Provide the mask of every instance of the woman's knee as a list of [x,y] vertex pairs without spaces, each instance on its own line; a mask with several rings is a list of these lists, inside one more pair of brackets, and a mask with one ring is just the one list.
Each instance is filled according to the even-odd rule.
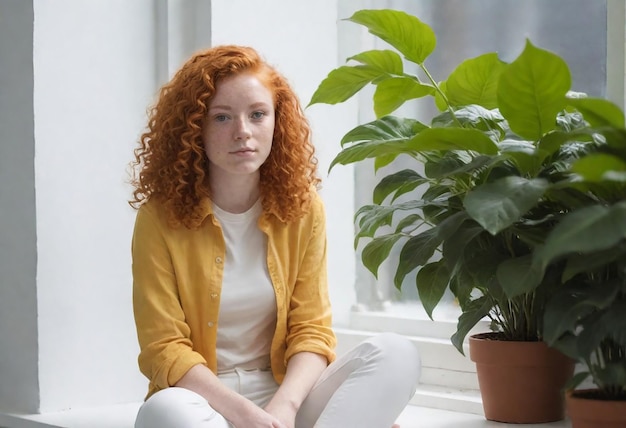
[[387,332],[385,333],[381,333],[367,340],[380,352],[380,353],[383,358],[387,358],[394,361],[399,359],[411,361],[420,364],[420,356],[417,347],[406,337],[395,333]]
[[419,352],[415,344],[404,336],[394,333],[381,333],[367,340],[376,350],[376,360],[380,370],[385,371],[390,379],[399,380],[405,380],[416,388],[421,372],[421,360]]
[[[161,390],[153,395],[140,407],[134,428],[179,428],[214,427],[218,428],[229,427],[227,423],[208,403],[202,396],[188,389],[175,387],[171,387]],[[212,420],[211,426],[206,424]]]

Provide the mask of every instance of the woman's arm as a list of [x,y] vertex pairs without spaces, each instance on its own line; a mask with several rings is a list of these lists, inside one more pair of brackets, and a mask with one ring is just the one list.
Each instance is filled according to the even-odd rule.
[[336,338],[332,328],[332,313],[328,289],[327,270],[327,248],[325,214],[323,204],[319,196],[315,195],[309,215],[310,219],[307,223],[308,230],[301,231],[299,253],[300,261],[297,274],[289,300],[287,323],[285,360],[289,362],[294,355],[304,352],[310,352],[325,356],[328,363],[332,362],[335,358],[334,348],[336,344]]
[[296,280],[290,298],[286,337],[287,348],[285,354],[287,362],[285,375],[278,390],[266,408],[268,412],[276,416],[290,428],[294,427],[295,417],[302,403],[313,387],[326,367],[335,357],[334,348],[336,340],[332,327],[332,315],[328,293],[326,265],[326,232],[324,207],[318,195],[314,195],[314,200],[311,208],[309,228],[305,246],[300,249],[301,257]]
[[206,364],[206,359],[192,348],[191,329],[186,321],[187,317],[180,304],[177,280],[172,261],[172,256],[165,236],[163,222],[159,220],[159,215],[155,206],[146,204],[140,208],[136,219],[132,242],[133,308],[138,340],[140,345],[139,366],[143,374],[150,380],[151,392],[171,386],[176,382],[192,367],[198,364]]
[[288,362],[285,378],[269,404],[265,408],[266,411],[276,417],[289,428],[293,428],[295,423],[295,417],[302,403],[313,387],[328,364],[326,357],[321,355],[309,352],[301,352],[292,356]]
[[215,410],[232,423],[235,427],[242,428],[289,428],[275,416],[260,408],[249,400],[225,386],[213,372],[204,365],[199,364],[191,368],[175,385],[196,392],[205,398]]

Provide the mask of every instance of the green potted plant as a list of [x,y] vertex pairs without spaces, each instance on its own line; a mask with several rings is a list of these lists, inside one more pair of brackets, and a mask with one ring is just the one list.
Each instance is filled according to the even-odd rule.
[[[606,428],[626,426],[626,135],[622,117],[616,126],[604,124],[599,131],[605,136],[607,142],[597,152],[578,161],[571,167],[582,179],[581,185],[588,186],[597,199],[591,204],[568,213],[547,237],[544,246],[534,253],[532,268],[540,273],[544,267],[559,261],[566,262],[562,277],[563,286],[547,304],[544,316],[544,339],[580,363],[583,368],[572,380],[567,396],[567,408],[574,428]],[[590,378],[595,387],[575,389],[585,380]]]
[[[570,91],[571,80],[568,65],[558,56],[527,43],[521,55],[508,65],[493,52],[463,61],[444,81],[436,81],[424,63],[437,46],[432,29],[416,17],[397,10],[359,10],[349,20],[363,26],[396,50],[371,50],[351,56],[348,64],[331,71],[318,87],[309,104],[344,102],[370,83],[376,86],[372,102],[377,119],[349,131],[341,141],[342,149],[330,166],[373,159],[376,171],[401,156],[414,158],[417,167],[384,175],[373,191],[373,203],[359,208],[354,217],[358,227],[355,243],[364,238],[368,240],[362,251],[363,264],[374,274],[396,245],[401,248],[393,283],[399,288],[407,275],[417,269],[416,284],[420,300],[430,317],[447,289],[457,298],[462,311],[452,342],[462,354],[465,336],[483,318],[491,319],[493,333],[470,337],[470,357],[476,362],[486,418],[508,422],[540,423],[563,418],[562,387],[573,372],[573,361],[543,343],[544,309],[551,296],[560,289],[565,261],[551,262],[542,269],[531,269],[535,252],[566,213],[591,204],[596,199],[590,189],[578,184],[572,165],[605,142],[592,128],[593,123],[611,123],[622,112],[607,100],[584,98]],[[427,123],[390,115],[407,100],[431,96],[440,111]],[[498,369],[495,386],[489,386],[482,370],[496,361],[510,367]],[[519,397],[508,397],[520,389],[510,384],[517,373],[531,389]],[[554,381],[543,397],[531,379]],[[528,372],[536,359],[545,365],[534,378]],[[416,64],[421,76],[405,72],[404,61]],[[522,367],[510,368],[515,359],[521,359]],[[499,357],[494,347],[510,352]],[[500,401],[507,398],[513,399],[512,407]],[[529,348],[536,349],[538,357],[531,357]]]

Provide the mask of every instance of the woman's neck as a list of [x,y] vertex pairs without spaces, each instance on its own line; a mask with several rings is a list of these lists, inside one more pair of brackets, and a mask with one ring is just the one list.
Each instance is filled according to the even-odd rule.
[[232,180],[224,181],[211,180],[210,185],[212,202],[225,211],[236,214],[245,212],[251,208],[260,197],[259,176],[252,180],[250,176]]

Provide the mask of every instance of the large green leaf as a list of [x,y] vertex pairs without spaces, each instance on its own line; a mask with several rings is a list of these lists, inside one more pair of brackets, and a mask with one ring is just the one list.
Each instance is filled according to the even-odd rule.
[[398,155],[394,154],[390,154],[386,155],[383,155],[379,156],[374,159],[374,168],[375,172],[376,172],[380,169],[390,164],[396,159]]
[[470,156],[465,152],[447,152],[442,158],[435,161],[426,163],[424,169],[425,175],[430,178],[440,178],[457,176],[466,174],[471,175],[476,171],[492,165],[498,161],[497,159],[492,156],[483,155],[475,156]]
[[396,233],[403,232],[408,228],[415,230],[419,225],[424,224],[422,216],[416,213],[412,213],[401,219],[396,226]]
[[437,200],[448,195],[450,191],[450,186],[443,184],[444,185],[436,184],[432,184],[423,192],[422,199],[429,201]]
[[584,117],[592,127],[605,126],[610,126],[619,128],[623,128],[625,124],[624,114],[620,108],[610,101],[604,99],[592,98],[568,98],[567,103],[575,108],[582,113]]
[[444,294],[450,278],[450,274],[444,262],[441,260],[427,264],[418,271],[416,278],[416,285],[420,299],[425,310],[432,320],[432,313],[434,309],[440,301]]
[[484,231],[483,228],[478,225],[474,222],[469,221],[463,223],[458,230],[446,237],[442,246],[442,257],[451,273],[451,275],[456,275],[464,263],[465,252],[472,243],[474,239]]
[[[567,332],[563,334],[560,338],[551,344],[550,346],[557,349],[565,355],[575,360],[579,359],[577,348],[577,337],[572,333]],[[576,386],[579,385],[572,380],[567,384]],[[589,375],[587,372],[583,378],[585,378]],[[568,386],[565,387],[568,388]]]
[[543,179],[527,179],[520,177],[510,176],[477,187],[468,193],[463,202],[468,214],[489,232],[494,235],[513,224],[537,204],[549,186],[548,182]]
[[438,115],[432,119],[431,124],[433,128],[440,128],[458,127],[478,129],[495,142],[498,142],[504,138],[509,130],[508,125],[500,113],[496,110],[489,110],[477,104],[472,104],[459,108],[453,112],[448,110]]
[[397,289],[401,289],[402,283],[407,274],[408,274],[419,266],[423,266],[428,263],[434,252],[441,243],[443,239],[439,236],[436,228],[432,228],[412,237],[404,244],[400,253],[398,265],[394,278],[394,283]]
[[408,143],[408,147],[417,152],[431,151],[466,150],[484,154],[496,154],[498,150],[497,145],[488,137],[482,132],[475,129],[457,128],[427,128],[412,138]]
[[382,73],[392,75],[403,75],[403,66],[402,59],[395,51],[389,50],[371,50],[369,51],[362,52],[347,59],[356,61],[368,66],[381,72]]
[[537,144],[538,156],[538,160],[542,161],[557,152],[569,143],[574,141],[585,142],[591,141],[595,132],[593,129],[585,128],[587,129],[576,129],[568,132],[560,131],[554,131],[550,132],[540,139]]
[[592,130],[602,135],[606,139],[606,143],[611,147],[617,150],[617,152],[621,153],[621,156],[626,156],[626,129],[621,128],[607,127],[602,127]]
[[596,305],[609,300],[613,298],[614,294],[611,290],[606,290],[601,287],[595,288],[584,288],[571,286],[552,297],[546,306],[544,314],[544,324],[543,338],[549,345],[553,345],[565,332],[576,332],[579,320],[593,312]]
[[604,312],[595,310],[578,320],[576,332],[577,338],[576,351],[579,356],[589,356],[596,350],[604,338],[606,338],[606,332],[601,320],[603,313]]
[[358,223],[359,230],[355,237],[355,248],[358,243],[358,240],[363,237],[373,237],[375,233],[380,227],[392,225],[394,213],[401,211],[414,211],[420,209],[426,205],[437,204],[433,201],[413,200],[401,204],[397,204],[389,206],[373,205],[365,205],[360,208],[355,215],[355,219]]
[[527,156],[533,156],[536,154],[536,150],[535,146],[531,142],[524,140],[507,139],[502,141],[498,144],[501,152],[506,153],[521,153]]
[[[427,264],[435,251],[443,241],[447,239],[455,233],[468,218],[465,212],[461,211],[456,213],[445,219],[436,226],[410,238],[405,244],[400,252],[399,261],[394,280],[396,286],[399,290],[405,277],[405,276],[419,266],[423,266]],[[424,201],[425,204],[430,204],[431,202]]]
[[496,274],[498,265],[507,258],[500,250],[495,239],[485,239],[492,237],[490,236],[483,236],[479,239],[475,240],[468,244],[464,252],[464,262],[461,266],[465,274],[470,276],[475,284],[483,289],[493,287],[492,283],[497,283]]
[[363,142],[344,149],[334,158],[329,167],[329,172],[337,164],[345,165],[358,162],[368,158],[374,158],[384,156],[404,154],[412,154],[416,152],[409,147],[405,138],[390,140],[380,140]]
[[540,157],[534,145],[530,142],[523,140],[519,140],[507,139],[499,143],[499,147],[502,154],[513,161],[518,171],[521,176],[535,176],[540,168],[541,164]]
[[463,211],[459,211],[447,217],[437,225],[436,229],[439,236],[444,240],[448,239],[455,234],[456,234],[459,229],[469,218],[467,214]]
[[403,153],[411,154],[415,152],[409,147],[408,142],[416,133],[427,127],[416,120],[399,118],[392,116],[386,116],[375,121],[360,125],[347,133],[341,141],[342,146],[352,142],[356,144],[342,150],[331,163],[329,171],[338,163],[343,165],[361,161],[367,158],[376,158],[392,156],[396,156]]
[[[607,334],[614,342],[623,347],[626,347],[626,317],[623,315],[626,314],[626,301],[622,300],[618,301],[613,301],[607,308],[602,318],[602,322],[606,327]],[[615,288],[619,287],[616,279]]]
[[374,104],[374,110],[377,117],[385,116],[393,112],[407,101],[413,99],[419,98],[433,94],[435,90],[433,86],[424,84],[413,78],[404,76],[402,77],[393,77],[382,80],[377,85],[373,98]]
[[[467,152],[457,151],[446,151],[448,152],[430,153],[426,157],[426,161],[424,165],[424,173],[426,177],[433,179],[438,179],[452,175],[452,171],[457,171],[462,168],[466,168],[468,163],[472,162],[472,158]],[[433,184],[426,190],[430,193],[434,191],[439,192],[443,190]]]
[[342,66],[331,71],[328,75],[320,84],[313,95],[311,100],[308,105],[312,105],[317,103],[334,104],[343,102],[350,98],[360,90],[368,83],[384,74],[378,69],[365,65],[359,65],[355,66]]
[[391,225],[393,220],[393,215],[397,208],[391,206],[369,205],[364,205],[355,214],[355,220],[358,220],[358,224],[359,230],[355,237],[355,247],[357,246],[359,238],[364,237],[373,237],[377,230],[381,227]]
[[587,272],[591,272],[609,264],[619,259],[626,260],[626,246],[622,247],[617,249],[612,247],[601,251],[595,251],[589,254],[580,254],[578,253],[568,256],[566,265],[562,275],[562,280],[563,282],[567,281],[580,273]]
[[463,345],[465,338],[471,329],[481,320],[488,315],[493,306],[493,302],[487,296],[482,296],[470,302],[464,309],[462,315],[458,318],[457,330],[451,338],[453,344],[461,354],[465,355],[464,352]]
[[545,268],[554,260],[566,254],[573,253],[586,253],[604,250],[615,246],[622,240],[626,238],[626,200],[610,206],[595,205],[582,208],[567,214],[549,234],[546,239],[545,246],[535,253],[536,261],[541,268]]
[[[407,182],[401,185],[394,194],[391,200],[393,202],[394,202],[400,197],[405,194],[409,193],[413,191],[419,186],[422,184],[427,182],[426,178],[422,181],[413,181]],[[439,206],[439,204],[436,205]]]
[[397,193],[401,191],[407,192],[428,181],[415,171],[410,169],[406,169],[387,175],[383,178],[375,188],[373,192],[373,202],[376,204],[380,204],[391,194],[396,193],[394,199],[398,196]]
[[374,238],[363,248],[361,256],[364,266],[378,279],[378,270],[383,261],[388,257],[391,250],[397,241],[405,235],[398,233],[376,237]]
[[499,78],[501,73],[505,67],[505,63],[500,60],[496,53],[488,53],[475,58],[469,59],[463,62],[451,73],[446,82],[445,92],[449,101],[452,106],[463,106],[473,104],[480,105],[488,109],[493,109],[498,107],[497,100],[497,87]]
[[374,121],[363,124],[356,127],[343,136],[340,144],[343,146],[349,143],[353,143],[365,141],[391,141],[408,140],[420,132],[428,127],[417,120],[397,117],[395,116],[385,116]]
[[576,161],[572,166],[572,170],[583,177],[585,180],[593,182],[601,182],[605,180],[623,181],[626,182],[626,162],[615,156],[602,153],[594,153],[586,156]]
[[[581,322],[583,329],[579,335],[578,351],[583,355],[590,355],[600,346],[601,342],[609,338],[621,346],[626,346],[625,338],[626,324],[625,310],[626,306],[623,302],[615,301],[614,295],[611,299],[606,302],[603,310],[594,313],[593,319],[585,319]],[[618,287],[614,284],[612,289],[616,292]],[[607,284],[606,284],[608,289],[612,288]]]
[[497,90],[498,105],[503,116],[507,119],[512,130],[519,135],[528,140],[538,140],[542,136],[556,127],[556,115],[567,106],[565,96],[571,85],[571,76],[566,62],[558,56],[545,50],[536,48],[528,39],[525,48],[521,55],[507,67],[501,74]]
[[418,64],[422,64],[427,57],[432,53],[436,45],[436,37],[431,27],[421,21],[416,17],[401,11],[386,9],[378,10],[361,10],[354,13],[348,20],[362,25],[368,28],[369,32],[385,41],[402,53],[407,59]]
[[541,281],[543,274],[538,268],[532,266],[532,255],[528,255],[505,260],[497,267],[497,275],[498,281],[501,285],[508,299],[511,299],[520,295],[532,292],[538,286]]
[[472,298],[472,294],[475,290],[475,282],[472,276],[463,270],[459,270],[457,273],[450,278],[449,288],[457,300],[462,309]]

